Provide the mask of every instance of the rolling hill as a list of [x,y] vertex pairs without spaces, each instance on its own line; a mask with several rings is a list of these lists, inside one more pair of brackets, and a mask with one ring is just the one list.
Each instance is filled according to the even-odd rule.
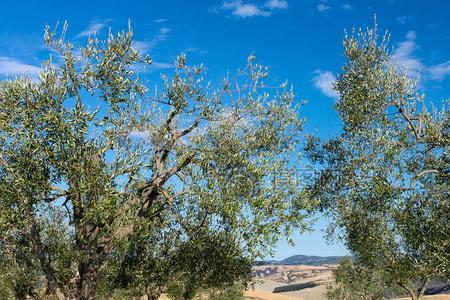
[[261,261],[257,261],[255,265],[312,265],[314,266],[326,264],[335,264],[346,256],[328,256],[324,257],[318,256],[296,255],[284,259],[280,261],[275,260]]

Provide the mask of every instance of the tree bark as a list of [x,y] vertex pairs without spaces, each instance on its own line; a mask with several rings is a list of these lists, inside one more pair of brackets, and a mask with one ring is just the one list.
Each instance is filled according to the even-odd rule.
[[46,253],[45,247],[42,243],[38,229],[35,220],[33,220],[30,229],[30,233],[29,237],[32,243],[43,272],[47,281],[48,285],[49,292],[55,295],[58,300],[65,300],[66,298],[62,290],[54,273],[48,253]]
[[419,290],[418,297],[418,299],[422,299],[423,296],[428,286],[429,280],[428,278],[424,278],[423,281],[422,285]]
[[88,257],[85,261],[85,258],[79,265],[79,275],[78,292],[77,299],[82,300],[90,300],[94,299],[96,288],[98,274],[97,271],[97,264],[93,261],[91,257]]
[[397,284],[405,290],[410,296],[412,300],[417,300],[419,299],[414,289],[411,288],[399,281],[397,281]]
[[84,210],[81,201],[81,197],[78,195],[73,198],[74,210],[75,239],[78,251],[82,256],[78,264],[78,273],[74,281],[73,289],[71,292],[71,296],[79,300],[90,300],[94,299],[97,285],[98,273],[98,268],[104,254],[104,246],[100,245],[98,235],[100,229],[98,226],[94,226],[89,220],[83,220],[84,214]]

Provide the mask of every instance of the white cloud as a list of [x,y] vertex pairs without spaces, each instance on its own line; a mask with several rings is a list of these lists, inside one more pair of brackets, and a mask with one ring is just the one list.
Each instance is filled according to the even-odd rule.
[[163,36],[167,36],[167,35],[171,30],[170,28],[164,27],[160,29],[160,35]]
[[257,5],[253,4],[246,4],[244,3],[240,0],[234,0],[232,1],[223,3],[222,8],[226,10],[231,10],[231,14],[237,17],[242,17],[240,18],[259,16],[267,17],[271,15],[271,12],[260,9]]
[[269,12],[260,10],[258,7],[252,4],[243,4],[245,5],[241,5],[234,10],[233,14],[240,17],[262,16],[267,17],[265,16],[269,16],[272,14]]
[[153,61],[150,65],[146,64],[140,64],[133,66],[133,70],[137,73],[145,74],[146,73],[150,73],[162,70],[175,68],[173,63],[169,63]]
[[338,99],[338,95],[337,93],[333,88],[333,84],[336,80],[336,76],[330,71],[324,71],[318,70],[315,72],[316,76],[313,79],[314,86],[320,90],[325,96],[332,98],[336,100]]
[[270,9],[286,9],[288,8],[288,4],[287,1],[283,0],[268,0],[264,6]]
[[[288,2],[285,0],[267,0],[264,5],[260,5],[252,3],[244,3],[243,0],[232,0],[223,2],[221,9],[230,11],[233,16],[240,18],[253,17],[257,16],[268,17],[272,15],[272,11],[278,9],[288,9]],[[209,11],[214,13],[218,13],[218,8],[214,8]]]
[[399,43],[397,48],[395,49],[394,54],[395,60],[400,66],[404,68],[414,76],[414,77],[419,78],[421,77],[421,73],[424,71],[425,67],[419,58],[417,58],[414,54],[418,47],[415,41],[416,37],[416,33],[413,31],[409,31],[406,36],[406,41]]
[[42,68],[37,66],[31,65],[24,63],[19,60],[9,57],[4,56],[0,56],[0,75],[13,76],[17,76],[26,75],[36,79],[38,75]]
[[[417,35],[415,31],[409,31],[406,36],[406,40],[397,44],[397,46],[393,54],[395,63],[409,72],[409,74],[418,79],[424,78],[429,80],[442,81],[448,76],[450,76],[450,60],[438,64],[430,65],[426,65],[416,54],[416,52],[419,47],[416,42]],[[336,100],[338,99],[338,94],[333,88],[333,84],[336,80],[336,76],[330,71],[325,71],[317,70],[313,79],[314,86],[320,90],[325,95]]]
[[91,22],[86,29],[77,34],[77,38],[85,37],[91,35],[95,34],[99,34],[104,27],[106,27],[109,22],[111,22],[111,19],[109,19],[99,22]]
[[450,61],[449,61],[436,65],[430,66],[428,69],[431,79],[439,81],[443,80],[447,75],[450,75]]
[[208,50],[197,47],[189,47],[183,50],[184,53],[196,53],[200,55],[204,55],[209,53],[209,51]]
[[434,65],[428,65],[424,64],[420,58],[415,55],[416,51],[419,47],[416,42],[416,35],[415,31],[409,31],[406,36],[406,40],[400,43],[399,42],[397,47],[394,52],[394,56],[395,62],[405,69],[414,77],[418,79],[424,77],[428,79],[440,81],[450,74],[450,61],[448,61]]
[[351,10],[353,8],[350,4],[346,3],[342,5],[342,9],[347,10]]
[[153,48],[159,43],[166,40],[171,29],[166,27],[162,27],[154,37],[148,40],[137,40],[133,41],[133,48],[141,52],[146,52],[151,49]]
[[153,63],[149,66],[150,68],[151,69],[156,70],[167,69],[174,68],[174,64],[169,63],[155,62],[151,62]]
[[397,17],[397,22],[401,24],[405,24],[410,21],[411,21],[412,17],[410,16],[399,16],[401,17]]
[[406,36],[407,39],[410,40],[415,40],[416,38],[416,32],[414,31],[409,31]]
[[155,23],[163,23],[167,21],[167,19],[163,18],[159,18],[161,19],[156,19],[152,21]]
[[330,9],[330,6],[327,5],[323,3],[321,3],[317,5],[317,10],[320,12],[324,12]]
[[148,132],[142,131],[132,131],[127,134],[127,135],[129,138],[138,139],[148,139],[150,136]]
[[150,49],[154,47],[155,44],[151,41],[140,40],[136,40],[132,42],[132,47],[142,53],[146,52]]

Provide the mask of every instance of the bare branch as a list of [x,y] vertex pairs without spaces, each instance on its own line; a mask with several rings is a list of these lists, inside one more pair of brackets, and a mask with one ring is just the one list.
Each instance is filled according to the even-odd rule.
[[420,177],[429,173],[441,174],[440,173],[439,171],[434,169],[429,169],[431,170],[425,170],[419,173],[412,177],[410,181],[410,185],[409,188],[412,189],[415,181]]
[[[177,140],[193,131],[196,127],[197,128],[203,118],[203,117],[200,116],[196,118],[196,119],[190,126],[181,131],[175,133],[169,132],[171,135],[171,137],[167,142],[162,148],[157,150],[155,154],[156,158],[156,167],[158,171],[160,174],[164,173],[165,169],[164,164],[170,152],[175,144]],[[167,130],[171,130],[169,126]]]
[[57,200],[61,198],[69,195],[70,194],[66,193],[66,192],[61,194],[57,193],[59,194],[54,194],[49,197],[45,199],[44,198],[45,202],[50,203]]
[[396,106],[399,112],[404,118],[407,121],[411,128],[413,132],[416,139],[417,140],[419,139],[419,135],[416,128],[413,123],[412,120],[415,119],[419,119],[416,117],[412,117],[406,114],[403,109],[399,104],[394,105]]
[[49,187],[50,189],[55,191],[61,194],[67,194],[67,191],[61,188],[56,186],[50,185]]
[[163,195],[166,198],[169,205],[172,205],[173,201],[173,197],[171,197],[169,193],[165,190],[163,188],[159,187],[158,189],[159,193]]
[[193,153],[189,153],[188,155],[184,157],[178,162],[176,166],[173,167],[164,174],[163,179],[161,184],[165,183],[171,176],[179,171],[189,164],[191,162],[195,155]]

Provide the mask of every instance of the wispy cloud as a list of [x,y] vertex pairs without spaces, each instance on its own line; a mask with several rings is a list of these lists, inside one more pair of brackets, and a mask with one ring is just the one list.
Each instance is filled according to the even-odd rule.
[[197,47],[189,47],[185,49],[184,48],[183,52],[187,53],[191,52],[189,53],[195,53],[200,55],[204,55],[209,53],[209,51],[208,50]]
[[[416,42],[417,35],[415,31],[409,31],[406,36],[406,40],[397,44],[397,46],[393,54],[395,62],[401,67],[407,70],[410,75],[420,80],[421,79],[440,81],[444,80],[448,76],[450,76],[450,60],[438,64],[428,65],[423,62],[416,54],[416,52],[419,48]],[[336,80],[336,76],[330,71],[316,70],[312,81],[315,87],[321,91],[326,96],[332,98],[336,101],[338,100],[338,94],[333,88],[333,84]]]
[[[268,17],[272,15],[272,11],[275,10],[288,9],[288,2],[285,0],[270,0],[266,1],[264,5],[260,5],[255,3],[246,3],[241,0],[230,0],[223,3],[220,9],[228,11],[234,16],[240,18],[245,18],[259,16],[264,17]],[[217,8],[210,11],[214,12],[218,12]]]
[[155,23],[163,23],[167,21],[167,19],[163,18],[159,18],[161,19],[156,19],[152,21]]
[[324,3],[321,3],[317,5],[317,10],[320,12],[324,12],[330,9],[330,6],[329,6]]
[[333,84],[336,80],[336,76],[330,71],[326,71],[316,70],[315,73],[316,74],[313,79],[314,86],[320,90],[325,96],[332,98],[336,100],[338,99],[338,95],[337,93],[333,88]]
[[91,22],[87,27],[87,28],[82,31],[79,33],[78,33],[76,37],[79,38],[84,37],[95,34],[99,34],[102,30],[104,28],[113,20],[110,19],[106,19],[108,20],[100,21],[91,21]]
[[403,24],[405,24],[411,21],[412,17],[410,16],[398,16],[400,17],[396,17],[398,18],[396,19],[398,23]]
[[163,26],[153,38],[146,40],[137,40],[133,41],[133,47],[137,50],[144,53],[155,47],[155,46],[161,42],[166,40],[171,30],[170,28],[164,27]]
[[156,70],[169,69],[174,68],[174,64],[172,63],[171,63],[154,62],[148,67],[152,70]]
[[150,49],[154,47],[154,43],[151,41],[139,40],[135,40],[137,41],[133,41],[132,44],[133,48],[139,51],[140,52],[146,52]]
[[244,3],[240,0],[235,0],[228,2],[224,2],[222,6],[222,9],[226,10],[230,10],[232,15],[243,18],[249,17],[260,16],[267,17],[271,15],[271,12],[260,9],[256,4],[246,4]]
[[434,23],[429,23],[426,25],[428,28],[436,30],[440,28],[443,24],[442,22],[432,22]]
[[270,0],[266,2],[265,7],[269,8],[270,9],[287,9],[288,7],[288,2],[284,0]]
[[428,71],[430,75],[432,80],[442,81],[446,76],[450,75],[450,61],[446,61],[446,62],[436,65],[430,66],[428,69]]
[[148,132],[144,131],[131,131],[126,135],[130,138],[133,139],[147,139],[151,136],[150,135]]
[[352,10],[353,7],[351,7],[353,6],[347,3],[346,3],[342,5],[342,9],[347,10]]
[[405,69],[414,77],[418,79],[422,79],[422,78],[440,81],[444,79],[445,77],[450,75],[450,60],[445,62],[433,65],[426,65],[415,53],[419,47],[416,42],[416,35],[415,31],[409,31],[406,36],[406,40],[398,44],[397,48],[395,49],[394,54],[395,62]]
[[28,64],[14,58],[5,56],[0,56],[0,75],[7,76],[17,76],[26,75],[32,78],[37,78],[38,74],[43,69],[40,67]]
[[133,69],[136,72],[142,74],[152,73],[154,72],[163,70],[168,69],[173,69],[175,64],[171,63],[167,63],[163,62],[153,61],[150,65],[146,64],[139,64],[134,66]]
[[425,70],[425,67],[419,58],[414,53],[418,48],[418,47],[415,41],[416,37],[416,33],[413,31],[409,31],[406,36],[406,41],[400,42],[394,52],[395,61],[402,67],[408,70],[413,76],[418,78],[421,77],[421,73]]

